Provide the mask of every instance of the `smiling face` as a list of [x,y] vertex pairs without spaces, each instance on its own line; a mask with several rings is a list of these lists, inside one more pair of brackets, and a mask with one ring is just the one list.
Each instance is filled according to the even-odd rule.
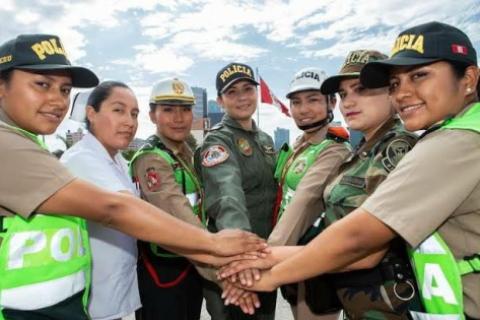
[[181,143],[185,141],[189,135],[191,130],[193,118],[192,106],[167,104],[165,105],[158,104],[153,111],[150,112],[150,118],[153,123],[156,124],[158,134],[177,143]]
[[137,101],[135,96],[130,89],[122,87],[114,87],[107,98],[100,104],[100,108],[98,112],[91,106],[87,106],[87,116],[90,123],[91,132],[102,144],[107,150],[111,156],[115,155],[118,151],[126,148],[135,136],[138,124],[138,116],[139,110]]
[[22,129],[29,131],[35,134],[52,134],[57,128],[67,113],[70,99],[70,92],[72,87],[71,76],[66,72],[35,73],[19,70],[13,70],[9,81],[0,80],[0,106],[15,124]]
[[359,78],[346,79],[341,81],[339,87],[339,94],[341,98],[340,110],[348,126],[352,129],[362,131],[367,140],[387,121],[393,116],[394,112],[388,94],[388,88],[368,89],[361,85]]
[[[406,128],[411,131],[425,129],[442,120],[450,116],[456,115],[465,106],[467,97],[472,94],[471,90],[475,88],[473,84],[469,85],[468,74],[462,78],[458,78],[454,73],[452,66],[448,62],[441,61],[430,64],[413,67],[393,67],[390,74],[390,91],[393,103],[400,116],[404,122]],[[470,87],[470,92],[466,90]]]
[[[316,90],[310,90],[293,93],[290,97],[290,108],[292,116],[297,126],[301,127],[316,123],[326,118],[327,116],[327,98],[320,91]],[[315,131],[317,128],[312,128],[311,130]]]
[[257,88],[255,84],[247,80],[240,80],[229,86],[227,90],[218,97],[217,101],[224,109],[227,114],[233,119],[240,121],[246,121],[250,120],[256,109],[257,105]]

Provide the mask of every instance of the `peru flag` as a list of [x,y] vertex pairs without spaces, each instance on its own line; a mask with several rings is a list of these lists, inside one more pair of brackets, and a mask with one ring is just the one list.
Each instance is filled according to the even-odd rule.
[[264,80],[260,77],[260,86],[261,98],[261,102],[264,103],[270,104],[276,106],[280,111],[286,115],[286,116],[291,117],[291,116],[288,109],[273,93],[268,86]]
[[468,55],[468,48],[465,46],[460,45],[456,44],[452,44],[451,46],[452,50],[453,53],[457,54]]

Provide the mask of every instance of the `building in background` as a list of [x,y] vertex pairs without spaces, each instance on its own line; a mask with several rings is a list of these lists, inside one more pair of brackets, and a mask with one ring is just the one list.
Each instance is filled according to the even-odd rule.
[[208,125],[206,128],[208,129],[220,122],[224,114],[223,110],[218,104],[215,100],[209,100],[207,104],[207,111],[208,109],[207,115],[208,121]]
[[207,129],[206,125],[208,124],[207,113],[207,92],[205,88],[195,87],[191,87],[195,97],[195,104],[193,107],[193,121],[192,128],[191,132],[198,144],[202,144],[205,131]]
[[289,129],[281,128],[277,127],[274,132],[274,142],[275,150],[279,150],[284,143],[285,143],[289,144],[290,138],[289,140],[290,135],[290,131]]
[[348,129],[350,136],[350,142],[353,148],[354,148],[359,144],[363,137],[363,134],[359,131],[348,128]]
[[85,134],[84,133],[82,128],[80,127],[74,132],[72,132],[69,130],[68,129],[65,135],[65,142],[67,149],[69,148],[82,139]]

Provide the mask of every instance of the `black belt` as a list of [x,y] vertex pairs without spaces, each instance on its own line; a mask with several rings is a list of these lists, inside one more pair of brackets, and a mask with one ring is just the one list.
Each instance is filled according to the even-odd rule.
[[337,288],[342,288],[354,286],[376,285],[380,285],[387,281],[391,281],[402,282],[408,279],[412,279],[413,277],[409,263],[401,262],[392,262],[388,263],[381,263],[377,266],[373,268],[340,273],[330,275],[334,286]]

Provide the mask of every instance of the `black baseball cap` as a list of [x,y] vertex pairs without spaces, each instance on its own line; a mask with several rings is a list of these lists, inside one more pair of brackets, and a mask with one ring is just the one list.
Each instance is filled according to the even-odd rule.
[[245,64],[239,63],[234,63],[229,64],[223,68],[217,73],[216,80],[216,87],[218,95],[221,95],[225,90],[236,82],[242,80],[248,80],[256,85],[260,85],[255,79],[254,73],[253,69],[249,66]]
[[37,34],[20,35],[13,39],[4,43],[0,47],[0,72],[15,69],[35,71],[48,71],[65,70],[71,73],[73,87],[85,88],[96,86],[99,82],[98,78],[93,72],[86,68],[76,66],[72,66],[66,55],[65,50],[59,38],[55,35]]
[[322,84],[320,89],[323,94],[332,94],[338,92],[339,87],[342,80],[350,78],[356,78],[360,77],[360,72],[367,63],[374,61],[382,60],[388,58],[388,56],[384,54],[377,51],[371,50],[356,50],[350,52],[347,56],[344,63],[341,68],[338,74],[327,78]]
[[412,66],[432,63],[438,61],[446,61],[468,65],[477,65],[477,54],[469,38],[464,32],[457,28],[450,25],[438,22],[428,22],[408,29],[400,33],[396,40],[389,59],[368,63],[361,71],[360,79],[363,85],[367,87],[374,88],[385,86],[389,84],[389,73],[391,67],[398,66]]

